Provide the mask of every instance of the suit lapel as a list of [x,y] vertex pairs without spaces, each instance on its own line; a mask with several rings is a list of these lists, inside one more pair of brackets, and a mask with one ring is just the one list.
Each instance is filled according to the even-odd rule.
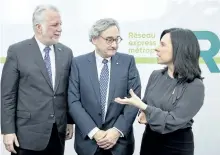
[[116,56],[115,54],[111,59],[111,67],[110,80],[109,91],[108,104],[112,101],[114,96],[115,90],[115,88],[117,84],[118,75],[120,75],[120,62],[119,64],[118,59],[119,57],[117,53],[116,52]]
[[30,45],[29,43],[30,47],[30,51],[32,51],[35,61],[35,62],[38,66],[39,67],[42,74],[46,80],[48,84],[51,88],[52,89],[53,89],[52,84],[49,77],[45,64],[45,63],[42,56],[41,52],[37,43],[35,39],[36,38],[32,38]]
[[115,94],[115,90],[119,83],[118,82],[119,78],[118,80],[118,75],[122,74],[121,73],[122,68],[121,63],[119,60],[119,55],[116,53],[111,59],[111,65],[110,82],[109,89],[108,106],[106,116],[106,120],[104,121],[108,122],[112,117],[110,114],[110,111],[112,111],[116,110],[119,104],[115,104],[113,103],[115,96],[116,98]]
[[60,78],[61,73],[60,75],[60,73],[62,69],[62,49],[57,46],[59,45],[54,45],[55,59],[55,65],[56,71],[55,82],[54,91],[55,93],[57,89],[59,84]]
[[100,85],[98,80],[98,76],[96,63],[95,54],[93,51],[90,55],[89,53],[88,60],[88,64],[89,62],[88,68],[89,66],[88,72],[89,72],[88,74],[90,77],[91,82],[96,95],[97,100],[99,105],[100,105],[100,90],[99,85]]

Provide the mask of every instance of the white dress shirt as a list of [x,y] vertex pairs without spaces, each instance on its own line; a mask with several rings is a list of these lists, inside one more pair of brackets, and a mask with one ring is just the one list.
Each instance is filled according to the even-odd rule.
[[[104,117],[105,119],[106,115],[108,107],[108,101],[109,93],[110,79],[111,75],[110,77],[111,71],[110,73],[111,67],[111,58],[106,58],[108,61],[107,65],[108,65],[109,74],[109,78],[108,83],[107,92],[105,106],[105,112]],[[97,70],[99,81],[100,79],[100,77],[101,71],[104,65],[104,63],[102,63],[103,59],[95,50],[95,54],[96,62]],[[94,129],[90,131],[88,135],[90,138],[91,140],[93,137],[96,133],[96,131],[97,133],[100,129],[96,127]],[[114,127],[115,129],[119,131],[122,137],[123,137],[123,133],[121,131]]]
[[[106,96],[105,109],[104,119],[105,119],[107,111],[108,101],[109,91],[110,77],[111,71],[110,73],[111,67],[111,58],[106,58],[106,60],[108,60],[107,66],[108,65],[109,74],[107,90]],[[101,62],[104,60],[100,55],[98,55],[95,51],[96,63],[98,75],[98,78],[100,82],[100,77],[102,68],[104,67],[104,63]]]
[[[52,84],[54,90],[55,80],[56,71],[55,64],[55,54],[53,45],[49,46],[51,49],[49,53],[51,65],[52,77]],[[42,55],[43,59],[44,59],[45,54],[44,50],[46,46],[42,43],[35,37],[36,40]]]

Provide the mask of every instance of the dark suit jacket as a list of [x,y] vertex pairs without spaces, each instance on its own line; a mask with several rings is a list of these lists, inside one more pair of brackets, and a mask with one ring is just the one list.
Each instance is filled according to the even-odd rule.
[[2,134],[16,133],[21,148],[33,150],[43,150],[48,144],[53,124],[56,122],[61,138],[61,140],[64,144],[65,133],[67,121],[67,91],[70,68],[72,57],[72,53],[71,49],[59,43],[55,45],[55,64],[56,70],[55,89],[53,90],[45,65],[43,58],[35,38],[33,38],[14,44],[9,47],[6,61],[3,68],[1,83],[1,128]]
[[130,55],[120,53],[116,53],[111,60],[111,68],[108,104],[108,108],[105,121],[104,125],[102,122],[100,96],[98,75],[97,72],[96,61],[94,52],[88,54],[82,55],[73,59],[71,67],[71,72],[69,80],[68,101],[70,113],[76,125],[75,134],[75,148],[76,152],[80,155],[93,155],[98,147],[95,140],[89,140],[88,134],[95,126],[101,129],[106,130],[110,128],[115,127],[121,131],[124,135],[124,137],[119,139],[117,143],[111,151],[116,155],[124,155],[133,154],[134,148],[134,141],[133,130],[132,126],[138,111],[138,109],[132,106],[126,105],[121,105],[113,101],[117,97],[122,97],[128,96],[130,87],[132,88],[139,97],[141,94],[141,85],[138,71],[136,67],[134,57]]

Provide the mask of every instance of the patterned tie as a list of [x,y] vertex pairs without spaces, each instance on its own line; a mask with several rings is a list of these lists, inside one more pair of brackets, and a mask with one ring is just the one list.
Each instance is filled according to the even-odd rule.
[[103,60],[102,62],[104,65],[101,71],[100,78],[100,92],[101,102],[102,116],[102,120],[104,124],[105,121],[105,110],[106,102],[107,90],[109,78],[109,71],[107,63],[108,63],[108,60],[104,59]]
[[52,78],[51,63],[49,53],[51,49],[50,47],[45,47],[44,50],[45,53],[44,60],[48,74],[50,79],[52,85]]

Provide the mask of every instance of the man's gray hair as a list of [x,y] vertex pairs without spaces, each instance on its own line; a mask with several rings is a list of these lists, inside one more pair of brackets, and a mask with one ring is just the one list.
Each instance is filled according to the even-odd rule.
[[89,32],[89,41],[92,42],[92,39],[97,37],[100,36],[101,33],[107,29],[112,26],[116,26],[118,29],[119,30],[120,30],[119,25],[117,21],[111,18],[103,18],[105,19],[101,19],[95,22],[95,23],[92,27]]
[[59,11],[55,6],[51,5],[38,5],[35,10],[33,14],[32,21],[34,32],[35,30],[35,26],[38,24],[42,24],[40,23],[44,22],[44,17],[43,15],[44,11],[48,10],[52,10],[56,12],[60,12]]

